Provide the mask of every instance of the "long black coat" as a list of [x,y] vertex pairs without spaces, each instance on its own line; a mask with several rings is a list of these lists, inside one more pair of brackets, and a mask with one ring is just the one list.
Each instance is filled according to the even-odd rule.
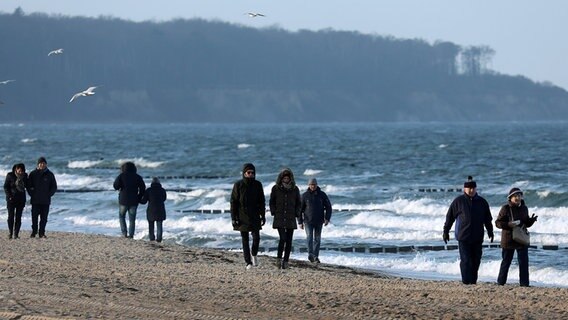
[[167,196],[165,190],[160,183],[152,183],[150,188],[146,189],[140,203],[144,204],[148,203],[146,212],[148,221],[161,221],[166,220],[166,214],[165,203]]
[[[296,219],[300,217],[301,209],[301,198],[299,189],[296,185],[292,171],[288,169],[284,169],[278,176],[276,182],[271,191],[269,203],[271,215],[274,216],[273,223],[273,228],[297,229]],[[282,178],[287,172],[291,179],[290,183],[291,187],[286,189],[282,184]]]
[[230,203],[231,211],[231,217],[232,221],[239,220],[239,226],[233,226],[233,230],[245,232],[262,230],[261,219],[265,219],[266,206],[264,192],[261,182],[254,179],[244,178],[235,183],[232,190]]
[[122,172],[118,175],[113,184],[114,189],[119,191],[119,204],[126,206],[137,206],[140,202],[141,199],[144,194],[146,187],[144,182],[141,176],[136,173],[136,168],[134,164],[130,162],[128,162],[122,165]]
[[20,208],[25,206],[26,200],[26,189],[28,177],[27,173],[23,173],[21,178],[23,186],[24,189],[18,190],[17,185],[17,175],[13,172],[9,172],[6,177],[4,184],[4,189],[6,196],[6,202],[12,206]]
[[51,197],[54,195],[57,190],[57,185],[55,177],[53,173],[47,168],[43,170],[35,169],[29,174],[28,179],[28,185],[27,189],[30,196],[32,205],[36,204],[41,205],[50,205],[51,201]]
[[[502,229],[500,246],[505,249],[519,249],[525,247],[524,245],[513,241],[512,236],[512,229],[508,225],[509,221],[519,220],[521,221],[521,225],[523,225],[527,228],[531,227],[535,222],[529,218],[528,209],[525,204],[524,200],[521,201],[521,206],[517,206],[509,202],[501,207],[500,211],[497,218],[495,222],[496,227]],[[511,220],[511,211],[513,215],[513,220]]]

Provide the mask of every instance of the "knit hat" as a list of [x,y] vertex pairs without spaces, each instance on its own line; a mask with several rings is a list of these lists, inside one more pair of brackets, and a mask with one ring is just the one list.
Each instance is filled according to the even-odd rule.
[[523,193],[520,189],[515,187],[510,190],[508,195],[507,198],[510,199],[513,195],[517,194],[521,194],[522,197]]
[[159,179],[157,178],[159,177],[153,177],[151,182],[152,184],[156,183],[160,183]]
[[251,163],[245,163],[243,166],[242,174],[243,172],[243,174],[247,171],[249,170],[256,171],[255,166]]
[[37,164],[44,163],[48,164],[47,163],[46,158],[44,157],[40,157],[37,162]]
[[468,180],[465,182],[464,183],[464,188],[476,188],[476,183],[473,179],[472,176],[468,176]]
[[313,185],[311,184],[316,185],[317,185],[317,181],[316,178],[310,178],[308,182],[308,185]]

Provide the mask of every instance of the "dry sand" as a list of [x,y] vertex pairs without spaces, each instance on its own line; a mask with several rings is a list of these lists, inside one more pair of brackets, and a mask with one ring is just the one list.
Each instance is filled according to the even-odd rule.
[[247,271],[240,253],[180,246],[172,243],[161,243],[95,235],[50,232],[47,239],[27,238],[8,240],[6,230],[0,233],[0,319],[65,319],[80,318],[123,319],[481,319],[568,319],[568,289],[534,287],[522,288],[515,284],[502,287],[489,283],[467,286],[455,281],[428,281],[396,278],[348,268],[323,264],[315,266],[303,261],[291,261],[289,270],[279,270],[274,264],[275,258],[260,256],[261,266]]

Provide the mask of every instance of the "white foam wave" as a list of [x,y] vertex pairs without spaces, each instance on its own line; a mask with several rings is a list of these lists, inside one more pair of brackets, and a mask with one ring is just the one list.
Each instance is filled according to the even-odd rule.
[[78,175],[63,173],[56,173],[55,175],[57,183],[59,189],[107,189],[111,190],[113,181],[112,178],[104,179],[92,176],[86,176]]
[[130,159],[119,159],[115,161],[120,165],[121,165],[126,162],[134,162],[137,167],[150,168],[156,168],[162,166],[167,161],[150,161],[146,160],[143,158],[134,158]]
[[33,143],[37,141],[39,139],[35,138],[25,138],[20,141],[23,143]]
[[310,169],[306,169],[303,173],[303,175],[308,176],[313,176],[321,173],[322,172],[324,171],[322,170]]
[[251,147],[255,146],[254,145],[245,143],[240,143],[242,144],[238,144],[237,148],[239,149],[243,149]]
[[86,168],[90,168],[98,165],[103,162],[101,161],[103,160],[79,160],[75,161],[69,161],[68,164],[68,168],[79,168],[83,169]]

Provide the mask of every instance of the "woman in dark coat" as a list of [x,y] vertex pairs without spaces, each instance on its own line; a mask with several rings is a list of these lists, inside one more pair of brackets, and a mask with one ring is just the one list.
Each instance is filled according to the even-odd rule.
[[285,168],[280,172],[272,189],[269,202],[271,215],[274,216],[273,223],[273,228],[277,229],[279,234],[279,242],[277,256],[277,264],[279,268],[284,269],[288,268],[288,262],[292,245],[293,235],[294,231],[297,227],[296,219],[300,217],[301,209],[301,198],[299,189],[296,185],[293,173],[289,168]]
[[501,240],[502,256],[502,260],[497,281],[499,285],[504,285],[507,280],[508,273],[515,251],[517,252],[517,256],[519,268],[519,276],[520,286],[529,286],[529,269],[528,246],[513,241],[512,232],[513,227],[517,225],[529,228],[536,222],[538,216],[529,217],[528,210],[522,197],[524,193],[518,188],[512,188],[509,193],[508,198],[508,203],[503,205],[496,220],[496,227],[502,229]]
[[4,185],[4,189],[6,196],[8,219],[9,239],[18,239],[20,230],[22,213],[26,202],[26,191],[28,175],[25,171],[25,165],[22,163],[18,163],[13,166],[12,171],[7,174]]
[[[246,270],[250,269],[254,266],[258,266],[257,253],[258,253],[260,238],[260,231],[265,223],[265,199],[263,187],[261,183],[255,179],[255,166],[251,163],[247,163],[243,166],[242,175],[243,178],[235,183],[232,190],[230,202],[232,226],[234,230],[240,232],[242,241],[244,259],[246,263]],[[252,234],[253,241],[251,249],[249,242],[249,233]]]
[[[150,188],[146,189],[140,203],[144,204],[148,203],[147,212],[146,210],[149,229],[149,237],[150,241],[156,240],[159,244],[162,240],[163,231],[162,224],[166,217],[165,202],[167,197],[165,189],[162,186],[158,178],[154,176]],[[154,222],[156,223],[157,229],[157,235],[154,234]]]

